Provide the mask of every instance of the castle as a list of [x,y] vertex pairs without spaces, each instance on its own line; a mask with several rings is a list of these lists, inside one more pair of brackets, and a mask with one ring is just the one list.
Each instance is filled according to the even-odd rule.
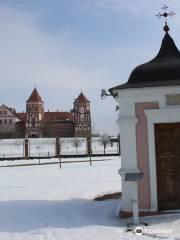
[[17,113],[15,109],[10,108],[5,105],[4,104],[0,106],[0,138],[11,137],[60,137],[91,137],[91,124],[90,103],[86,96],[81,92],[78,97],[74,101],[73,105],[73,109],[69,112],[56,112],[44,111],[44,103],[38,92],[35,87],[32,93],[26,102],[26,112]]

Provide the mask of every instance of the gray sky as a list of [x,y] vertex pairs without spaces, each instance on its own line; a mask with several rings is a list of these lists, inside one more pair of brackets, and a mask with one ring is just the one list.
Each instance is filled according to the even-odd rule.
[[[17,111],[21,111],[25,110],[25,101],[28,97],[36,84],[38,90],[45,103],[45,109],[68,111],[72,108],[73,101],[79,94],[81,89],[91,102],[93,125],[96,132],[107,132],[111,134],[118,134],[118,128],[116,124],[117,114],[115,111],[116,102],[110,96],[101,102],[100,93],[102,88],[106,89],[127,81],[130,74],[135,66],[149,60],[157,54],[164,34],[162,28],[164,23],[162,19],[158,20],[155,16],[161,9],[162,6],[165,2],[160,0],[152,0],[148,1],[140,0],[68,0],[33,0],[29,1],[23,0],[0,0],[0,64],[1,68],[0,75],[0,102],[12,107],[15,107]],[[174,0],[170,0],[166,1],[170,8],[169,11],[173,10],[177,13],[174,17],[169,19],[170,33],[178,46],[180,43],[180,1]]]

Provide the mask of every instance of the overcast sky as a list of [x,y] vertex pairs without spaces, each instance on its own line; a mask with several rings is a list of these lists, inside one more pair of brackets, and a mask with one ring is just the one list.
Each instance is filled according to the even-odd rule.
[[96,132],[107,132],[111,134],[118,134],[118,128],[116,124],[117,114],[115,110],[116,103],[111,96],[102,101],[100,98],[100,93],[102,88],[108,89],[114,86],[127,81],[130,74],[135,66],[149,60],[156,55],[159,49],[164,33],[162,29],[164,22],[155,17],[165,2],[171,9],[176,12],[175,16],[169,20],[170,33],[179,47],[180,45],[180,1],[176,0],[170,0],[166,1],[158,0],[132,0],[130,1],[124,0],[8,0],[0,0],[0,97],[0,104],[3,103],[11,107],[15,107],[17,111],[21,111],[25,110],[25,102],[36,84],[38,90],[45,103],[45,109],[53,111],[69,111],[73,105],[73,101],[79,94],[81,89],[91,102],[93,127]]

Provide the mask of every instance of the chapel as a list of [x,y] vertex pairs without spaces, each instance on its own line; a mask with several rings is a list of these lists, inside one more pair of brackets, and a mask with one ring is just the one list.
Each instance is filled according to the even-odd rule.
[[[138,199],[139,207],[142,214],[150,214],[165,210],[180,209],[180,52],[169,32],[169,28],[166,21],[164,28],[165,33],[159,51],[153,59],[136,67],[132,72],[127,82],[109,89],[110,93],[115,98],[119,105],[119,114],[117,122],[120,129],[122,162],[119,172],[122,178],[122,198],[121,215],[127,215],[132,213],[132,203],[133,197],[132,193],[135,192]],[[133,173],[141,173],[144,178],[138,181],[136,185],[134,181],[128,181],[126,175]],[[167,13],[164,15],[167,17]]]

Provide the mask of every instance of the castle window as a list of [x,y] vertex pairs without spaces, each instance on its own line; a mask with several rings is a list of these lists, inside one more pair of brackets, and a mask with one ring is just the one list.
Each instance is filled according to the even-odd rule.
[[4,124],[7,124],[7,119],[5,119],[4,122]]
[[0,124],[2,124],[2,120],[0,120]]
[[84,115],[81,115],[81,121],[84,121]]
[[79,125],[79,129],[81,132],[82,128],[82,125]]
[[9,124],[12,124],[12,119],[9,119]]
[[87,126],[85,125],[83,126],[84,130],[87,130]]
[[7,111],[4,111],[5,116],[7,113]]
[[84,107],[80,107],[80,113],[84,113]]
[[2,111],[0,111],[0,115],[2,115]]

